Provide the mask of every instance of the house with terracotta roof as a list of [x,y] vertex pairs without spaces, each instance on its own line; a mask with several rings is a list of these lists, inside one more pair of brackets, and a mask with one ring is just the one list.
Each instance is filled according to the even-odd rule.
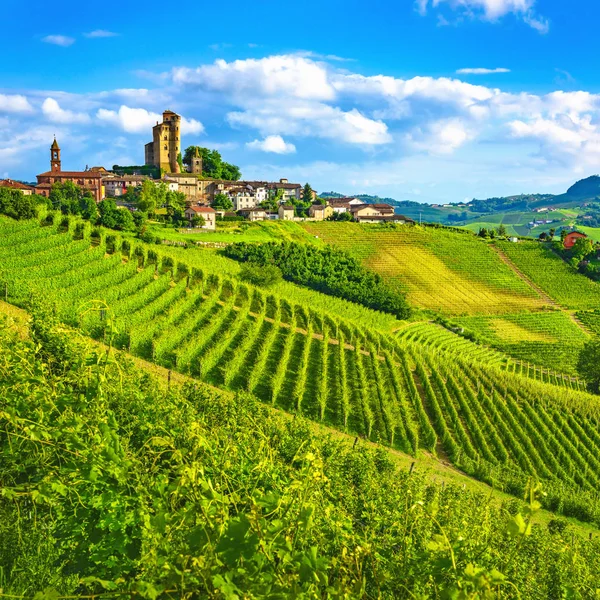
[[63,171],[61,165],[61,150],[55,138],[50,149],[50,171],[45,172],[37,175],[37,184],[35,188],[36,193],[44,196],[49,197],[53,183],[70,181],[79,187],[83,189],[91,192],[96,202],[100,202],[104,197],[104,187],[102,181],[104,173],[96,171]]
[[25,195],[31,195],[35,193],[35,188],[33,187],[11,179],[0,180],[0,187],[21,191]]
[[105,190],[106,197],[119,197],[125,194],[128,188],[141,186],[144,181],[150,179],[146,176],[140,175],[133,175],[125,174],[121,176],[104,176],[102,180]]
[[332,208],[335,213],[342,213],[349,212],[352,207],[362,205],[365,203],[358,198],[354,197],[341,197],[339,198],[331,198],[327,200],[328,205]]
[[565,249],[570,249],[574,246],[577,239],[585,238],[589,237],[586,234],[578,231],[574,231],[567,234],[564,239],[563,244]]
[[205,221],[205,224],[199,228],[201,229],[214,231],[216,228],[216,212],[213,208],[205,206],[192,205],[187,207],[184,214],[186,218],[190,223],[191,227],[193,218],[198,215],[203,217]]

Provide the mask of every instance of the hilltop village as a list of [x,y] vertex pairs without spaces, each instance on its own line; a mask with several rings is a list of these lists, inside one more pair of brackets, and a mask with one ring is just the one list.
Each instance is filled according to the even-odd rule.
[[[374,223],[393,221],[399,223],[414,222],[409,218],[395,214],[394,207],[384,203],[367,203],[355,197],[321,199],[309,184],[290,183],[285,177],[276,182],[241,180],[238,167],[229,168],[228,178],[207,177],[199,147],[189,147],[183,160],[181,149],[181,116],[167,109],[163,114],[163,121],[152,127],[152,141],[144,146],[145,165],[141,167],[113,167],[112,171],[98,165],[79,171],[63,170],[60,145],[55,138],[50,147],[50,170],[37,175],[37,185],[31,186],[8,179],[0,182],[0,186],[21,191],[26,195],[36,194],[49,198],[55,185],[70,182],[85,192],[98,203],[107,198],[113,198],[117,206],[135,211],[137,207],[134,200],[145,186],[155,186],[174,195],[181,204],[182,212],[188,227],[193,230],[215,230],[217,218],[254,221],[275,220],[338,220]],[[156,207],[156,214],[167,211],[163,203]]]

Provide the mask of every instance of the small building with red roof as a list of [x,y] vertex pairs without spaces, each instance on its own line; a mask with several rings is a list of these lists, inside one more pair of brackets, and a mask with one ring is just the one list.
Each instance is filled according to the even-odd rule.
[[213,208],[206,206],[193,205],[188,207],[187,207],[184,214],[186,218],[191,224],[195,216],[203,216],[205,223],[201,227],[201,229],[214,231],[216,228],[216,212]]
[[11,179],[4,179],[0,181],[0,187],[15,190],[21,191],[25,195],[31,195],[35,193],[35,188],[33,187]]
[[584,233],[578,231],[574,231],[569,233],[565,236],[563,244],[565,249],[570,249],[574,246],[577,239],[589,237]]

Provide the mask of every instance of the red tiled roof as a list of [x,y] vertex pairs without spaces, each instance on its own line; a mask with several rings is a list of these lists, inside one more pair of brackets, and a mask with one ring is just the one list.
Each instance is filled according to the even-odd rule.
[[37,175],[37,177],[46,177],[51,176],[56,177],[79,178],[96,179],[100,179],[104,177],[103,173],[88,171],[79,172],[63,171],[49,171]]
[[201,206],[191,206],[187,209],[193,211],[197,213],[214,213],[216,212],[213,208],[209,207]]
[[16,181],[9,179],[0,180],[0,187],[5,187],[13,189],[22,190],[32,190],[35,188],[32,186],[26,185]]

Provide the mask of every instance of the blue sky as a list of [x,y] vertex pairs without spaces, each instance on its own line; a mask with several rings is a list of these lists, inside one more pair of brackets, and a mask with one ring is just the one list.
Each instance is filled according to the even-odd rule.
[[0,176],[29,180],[48,168],[48,149],[55,132],[63,151],[63,169],[81,169],[86,165],[140,164],[156,116],[168,107],[184,116],[183,146],[197,144],[219,149],[225,159],[241,166],[244,177],[309,181],[318,191],[362,192],[418,201],[445,202],[525,192],[562,192],[577,179],[600,172],[600,93],[596,24],[600,19],[600,3],[582,0],[421,0],[281,3],[272,1],[179,4],[176,8],[155,1],[95,4],[4,0],[0,76]]

